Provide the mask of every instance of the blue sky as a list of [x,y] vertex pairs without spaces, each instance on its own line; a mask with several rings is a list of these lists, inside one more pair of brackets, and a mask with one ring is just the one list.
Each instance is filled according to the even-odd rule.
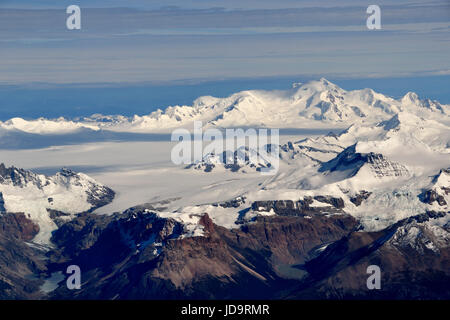
[[[449,81],[450,75],[450,0],[382,0],[378,1],[336,0],[313,1],[285,0],[198,0],[194,1],[182,0],[77,0],[24,0],[0,1],[0,100],[0,121],[12,116],[35,117],[41,115],[51,117],[88,115],[94,113],[133,113],[144,114],[167,105],[188,104],[199,95],[225,96],[235,91],[249,89],[287,89],[290,82],[327,77],[349,90],[369,86],[398,97],[410,90],[416,91],[423,96],[450,103]],[[82,12],[82,30],[76,31],[66,30],[66,7],[72,4],[80,5]],[[366,8],[371,4],[378,4],[381,8],[382,30],[371,31],[366,28]]]
[[[208,79],[212,80],[255,77],[308,75],[312,77],[321,76],[349,78],[367,77],[448,74],[450,69],[448,54],[450,50],[450,1],[378,1],[382,10],[382,31],[370,31],[365,28],[367,3],[363,1],[234,1],[137,1],[98,0],[74,1],[39,1],[0,1],[0,84],[42,82],[50,83],[147,82],[166,82],[183,80]],[[82,10],[82,31],[70,31],[65,28],[65,7],[69,4],[79,4]],[[113,7],[129,7],[119,9]]]

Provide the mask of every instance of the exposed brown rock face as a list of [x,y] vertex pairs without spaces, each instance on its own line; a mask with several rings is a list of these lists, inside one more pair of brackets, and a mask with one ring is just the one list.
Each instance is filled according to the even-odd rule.
[[[155,299],[162,298],[270,298],[273,294],[273,290],[291,286],[291,281],[284,278],[283,272],[279,272],[278,267],[287,265],[303,263],[309,256],[310,251],[323,243],[337,240],[355,228],[357,224],[354,218],[347,215],[338,215],[330,217],[318,215],[309,219],[296,217],[260,217],[253,223],[246,225],[239,229],[229,230],[214,224],[206,213],[200,220],[200,224],[204,226],[205,237],[199,237],[170,239],[173,233],[162,230],[174,230],[170,219],[152,230],[158,240],[137,252],[135,248],[131,249],[123,242],[130,243],[147,225],[143,221],[153,214],[137,214],[142,216],[140,222],[132,223],[135,229],[129,233],[131,237],[120,238],[114,230],[130,230],[129,217],[110,222],[91,245],[83,249],[71,263],[79,264],[84,273],[84,279],[90,279],[82,290],[76,293],[78,298],[95,298],[101,295],[104,299],[119,298],[126,299],[141,298]],[[92,239],[92,225],[83,221],[96,218],[86,214],[81,220],[82,227],[78,230]],[[55,238],[60,247],[65,248],[57,239],[71,239],[64,230],[71,225],[79,225],[74,221],[55,233]],[[104,257],[108,265],[89,264],[94,254],[97,260],[102,260],[102,252],[108,252],[109,256],[114,255],[114,259]],[[61,288],[54,293],[55,298],[63,298],[74,293]],[[75,251],[63,249],[65,254],[71,254]],[[107,249],[110,246],[114,247],[114,253]],[[74,227],[69,228],[76,234]],[[154,243],[161,243],[160,247]]]
[[[270,212],[271,210],[278,215],[287,216],[297,216],[314,215],[318,213],[344,213],[343,209],[345,206],[343,199],[330,196],[317,196],[313,197],[305,197],[302,199],[296,201],[288,200],[278,200],[258,201],[252,202],[252,211],[260,211]],[[313,202],[313,200],[328,204],[330,206],[316,207],[310,206]]]
[[[448,299],[450,295],[450,238],[437,237],[432,227],[426,222],[443,215],[435,212],[431,212],[403,220],[388,228],[379,232],[355,232],[328,246],[324,252],[316,258],[306,263],[309,276],[295,289],[288,294],[286,298],[341,299],[368,298],[385,299]],[[366,288],[367,268],[371,265],[378,265],[381,270],[381,290],[370,290]]]
[[[65,213],[60,211],[47,208],[48,209],[46,209],[49,214],[49,216],[59,228],[61,226],[68,221],[63,218],[70,218],[70,214]],[[50,197],[49,199],[51,199]],[[50,200],[49,201],[50,203]]]
[[440,188],[444,191],[446,195],[450,194],[450,187],[442,187]]
[[39,230],[38,226],[31,221],[22,213],[6,213],[0,215],[0,299],[34,299],[39,297],[39,286],[42,281],[38,280],[33,280],[34,276],[45,270],[42,253],[24,243],[34,237]]
[[27,218],[24,213],[4,213],[0,219],[0,232],[5,235],[8,235],[8,237],[13,237],[17,239],[28,241],[34,238],[34,237],[39,231],[39,226]]
[[363,190],[357,194],[351,197],[350,196],[350,201],[356,205],[357,206],[361,205],[361,203],[365,200],[369,198],[369,196],[373,193]]
[[327,217],[322,215],[315,215],[310,218],[288,217],[279,216],[265,217],[258,217],[255,223],[249,224],[244,226],[240,229],[222,232],[221,235],[234,246],[239,246],[245,249],[249,249],[259,251],[269,250],[270,254],[270,259],[273,264],[288,264],[303,263],[309,256],[309,252],[314,248],[322,244],[337,240],[352,231],[357,225],[356,219],[348,215],[339,215]]
[[439,194],[434,190],[426,190],[423,194],[423,202],[427,203],[428,204],[433,204],[433,202],[436,202],[441,206],[447,205],[447,202],[445,200],[444,196],[443,196]]
[[[177,223],[169,219],[161,219],[150,213],[133,212],[133,215],[100,222],[103,226],[96,236],[92,236],[93,224],[82,222],[83,227],[78,231],[72,230],[74,236],[81,231],[92,241],[80,252],[76,251],[76,258],[69,257],[74,252],[64,251],[71,263],[79,264],[82,269],[85,282],[82,289],[74,293],[62,287],[53,292],[52,298],[109,299],[169,299],[276,298],[304,299],[343,298],[424,298],[421,291],[434,298],[450,297],[449,243],[442,243],[442,239],[434,235],[433,227],[426,225],[429,221],[440,218],[447,213],[431,212],[406,219],[380,232],[357,232],[358,222],[350,216],[341,214],[331,215],[316,214],[310,217],[294,216],[279,216],[259,217],[254,221],[232,230],[215,225],[206,213],[200,220],[205,236],[184,238],[174,237]],[[382,291],[371,291],[366,288],[367,265],[379,265],[382,271]],[[144,240],[149,236],[157,240],[144,246],[129,245]],[[134,230],[126,236],[118,236],[117,230]],[[105,263],[90,263],[94,256]],[[82,220],[98,219],[87,214]],[[62,266],[61,261],[52,267],[56,270]]]
[[4,206],[5,204],[2,192],[0,192],[0,213],[5,212],[6,212],[6,210]]
[[419,199],[423,202],[431,205],[435,202],[441,206],[446,206],[447,202],[445,198],[450,192],[450,186],[444,186],[437,182],[441,179],[447,181],[450,174],[450,169],[441,169],[439,173],[433,177],[432,181],[433,185],[429,189],[423,190],[423,192],[419,195]]
[[[25,215],[1,216],[0,225],[6,233],[17,234],[10,239],[0,235],[0,285],[3,289],[1,298],[104,299],[297,299],[383,298],[388,299],[450,298],[450,237],[441,236],[450,227],[436,228],[430,222],[443,217],[448,213],[432,211],[406,219],[378,232],[366,232],[359,230],[359,223],[347,214],[327,214],[258,216],[251,222],[240,225],[231,230],[214,224],[207,213],[202,214],[199,222],[203,227],[204,237],[185,237],[185,225],[169,218],[163,218],[145,208],[135,207],[122,213],[109,216],[84,213],[59,228],[51,238],[56,247],[47,254],[48,260],[45,266],[43,256],[25,244],[24,240],[31,236]],[[64,280],[58,288],[47,296],[39,292],[39,280],[25,280],[43,273],[62,272],[71,264],[79,265],[82,272],[82,290],[67,290]],[[366,286],[368,265],[379,265],[382,271],[382,290],[370,291]],[[293,202],[271,203],[277,209],[290,208]]]

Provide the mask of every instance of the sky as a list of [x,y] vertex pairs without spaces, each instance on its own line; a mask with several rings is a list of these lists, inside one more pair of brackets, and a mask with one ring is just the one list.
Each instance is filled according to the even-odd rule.
[[[450,101],[450,93],[446,87],[450,74],[450,0],[380,0],[376,1],[344,0],[303,1],[299,0],[195,0],[67,0],[19,0],[0,2],[0,121],[12,116],[34,117],[40,114],[47,116],[78,116],[96,113],[132,113],[144,114],[159,107],[189,103],[198,95],[212,95],[223,96],[244,89],[288,89],[288,82],[303,81],[325,77],[343,85],[344,89],[354,89],[366,85],[383,89],[396,96],[406,93],[409,86],[426,97]],[[66,7],[73,4],[81,7],[81,30],[67,30],[66,25]],[[368,30],[366,26],[367,8],[372,3],[381,7],[381,30]]]
[[[367,30],[366,25],[368,3],[364,1],[252,1],[178,1],[120,1],[114,0],[64,1],[15,0],[11,1],[0,1],[0,84],[43,82],[49,83],[142,82],[166,82],[182,80],[208,79],[213,80],[239,78],[299,75],[348,77],[346,78],[400,75],[450,74],[449,50],[450,46],[450,2],[446,0],[436,1],[380,1],[382,30]],[[68,4],[77,4],[81,7],[82,30],[67,30],[65,22],[67,15],[65,9]]]

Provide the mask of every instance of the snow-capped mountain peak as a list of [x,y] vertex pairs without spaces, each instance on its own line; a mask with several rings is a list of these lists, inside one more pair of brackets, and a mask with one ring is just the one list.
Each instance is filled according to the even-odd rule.
[[55,230],[59,221],[64,221],[71,218],[75,214],[90,211],[107,204],[114,198],[114,192],[110,189],[84,174],[80,173],[76,173],[68,169],[62,169],[52,177],[13,167],[7,167],[2,163],[0,166],[0,193],[4,202],[3,206],[7,212],[24,213],[33,221],[39,225],[40,231],[34,241],[41,243],[48,243],[51,235],[51,231]]
[[420,100],[418,94],[414,92],[408,92],[402,97],[401,102],[407,104],[417,104]]
[[409,92],[399,100],[404,108],[403,110],[410,111],[430,111],[446,115],[449,115],[450,108],[441,104],[437,101],[435,101],[428,99],[421,100],[417,94],[413,92]]
[[373,177],[377,178],[410,176],[407,168],[401,164],[389,160],[383,155],[372,152],[366,153],[361,153],[358,149],[359,142],[345,149],[345,150],[335,158],[325,163],[320,167],[319,172],[325,172],[329,174],[335,172],[348,172],[345,178],[354,177],[365,167],[367,167],[369,172],[371,172]]

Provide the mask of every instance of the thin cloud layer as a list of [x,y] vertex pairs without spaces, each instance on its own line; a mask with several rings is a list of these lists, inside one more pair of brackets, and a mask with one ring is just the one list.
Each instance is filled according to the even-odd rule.
[[82,31],[68,31],[65,26],[65,2],[43,1],[36,3],[23,0],[19,6],[11,1],[0,2],[0,55],[0,83],[50,82],[58,83],[169,81],[185,79],[279,76],[298,74],[336,74],[344,76],[358,73],[366,76],[378,73],[382,74],[436,72],[450,68],[446,53],[449,49],[450,5],[445,1],[430,1],[418,3],[411,1],[379,1],[382,8],[382,31],[369,31],[366,27],[366,8],[356,1],[322,2],[320,8],[311,1],[281,1],[276,3],[265,1],[250,1],[243,4],[236,1],[197,1],[193,2],[169,1],[129,1],[126,8],[114,8],[124,1],[79,1],[82,9]]

